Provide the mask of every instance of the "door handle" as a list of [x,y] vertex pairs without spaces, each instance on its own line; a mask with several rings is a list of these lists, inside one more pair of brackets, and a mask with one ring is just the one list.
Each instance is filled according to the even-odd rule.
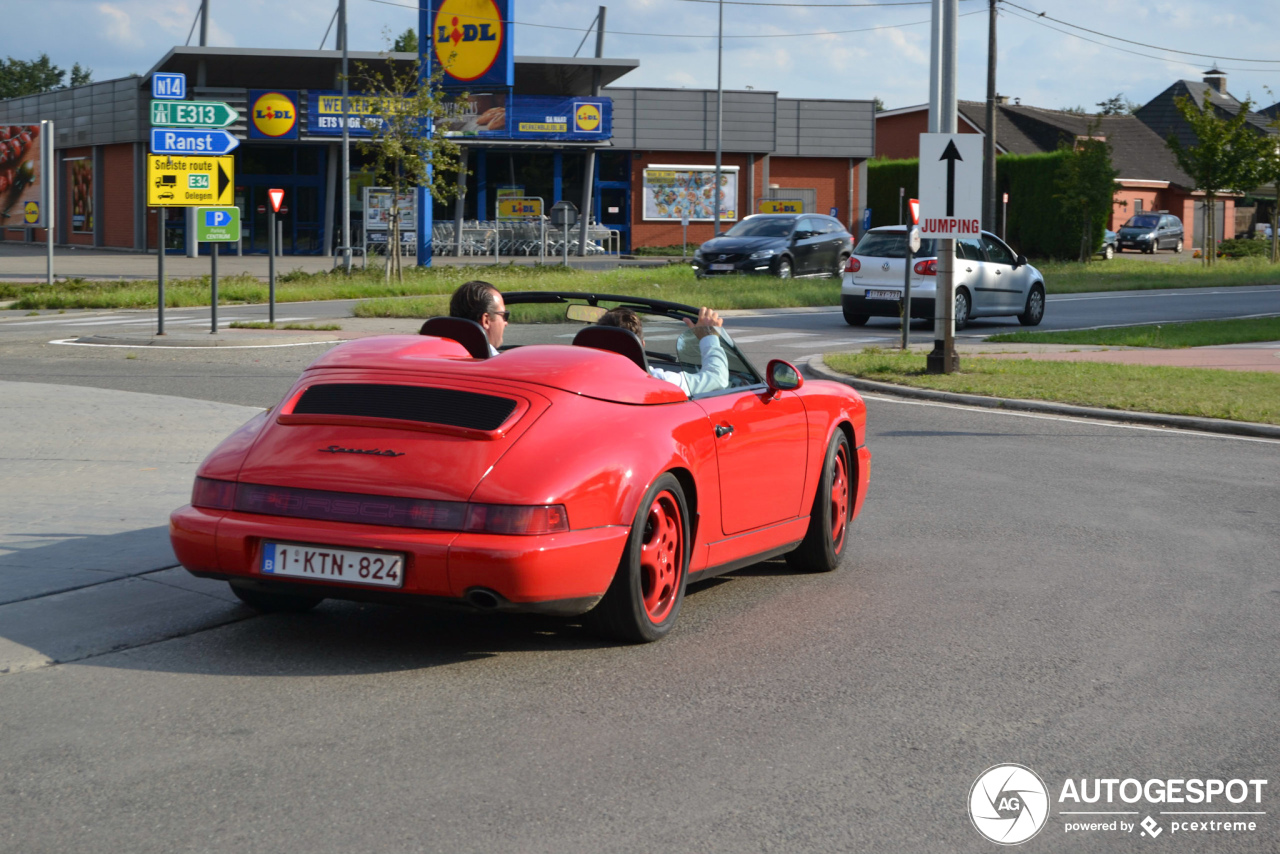
[[967,267],[965,268],[966,272],[972,272],[972,268],[971,267]]
[[734,426],[730,424],[728,425],[717,425],[715,428],[715,434],[718,439],[734,432]]

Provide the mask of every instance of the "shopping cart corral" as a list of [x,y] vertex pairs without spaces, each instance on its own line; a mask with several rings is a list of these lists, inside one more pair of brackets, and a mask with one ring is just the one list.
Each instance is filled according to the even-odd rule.
[[[433,254],[443,256],[554,256],[564,254],[565,242],[562,231],[551,228],[546,217],[535,219],[509,220],[463,220],[459,243],[454,222],[436,222],[432,228]],[[592,222],[589,226],[585,255],[619,254],[621,247],[621,236],[619,231]],[[568,255],[577,255],[579,246],[579,230],[575,227],[569,234]]]

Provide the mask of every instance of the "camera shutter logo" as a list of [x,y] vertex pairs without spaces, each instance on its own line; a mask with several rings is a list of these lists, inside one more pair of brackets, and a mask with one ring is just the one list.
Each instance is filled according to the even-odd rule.
[[1002,845],[1016,845],[1031,839],[1044,827],[1049,813],[1049,799],[1047,789],[1042,779],[1033,770],[1021,765],[1008,763],[993,766],[982,773],[974,782],[969,793],[968,810],[975,829],[987,839]]

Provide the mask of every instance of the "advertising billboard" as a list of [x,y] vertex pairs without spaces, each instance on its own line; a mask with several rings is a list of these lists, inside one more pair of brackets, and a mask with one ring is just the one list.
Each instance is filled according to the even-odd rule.
[[[643,170],[643,220],[679,222],[686,213],[690,221],[712,221],[714,217],[715,169],[710,166],[679,166],[653,165]],[[736,207],[738,192],[738,166],[722,167],[720,187],[721,221],[739,219]]]
[[30,227],[45,224],[42,210],[43,176],[41,158],[40,124],[0,126],[0,226],[14,228]]
[[296,139],[298,135],[298,99],[297,92],[293,90],[249,90],[248,97],[249,108],[248,139]]
[[89,157],[67,158],[68,174],[68,191],[70,198],[71,228],[72,232],[93,233],[93,170],[92,161]]
[[[452,138],[513,139],[562,141],[587,141],[606,140],[612,137],[612,100],[606,97],[564,97],[511,95],[506,89],[469,93],[467,98],[454,98],[446,103],[448,114],[437,123],[436,130],[440,135]],[[307,133],[312,136],[341,136],[343,115],[341,93],[334,91],[310,90],[307,95]],[[395,106],[380,99],[357,93],[348,96],[347,121],[349,136],[368,139],[381,124],[381,116],[393,110]]]

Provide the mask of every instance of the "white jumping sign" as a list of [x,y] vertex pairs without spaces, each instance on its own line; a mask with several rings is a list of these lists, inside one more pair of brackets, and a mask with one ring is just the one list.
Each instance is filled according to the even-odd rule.
[[983,137],[978,134],[920,134],[919,186],[920,200],[919,222],[922,238],[956,238],[977,236],[981,229],[981,186]]

